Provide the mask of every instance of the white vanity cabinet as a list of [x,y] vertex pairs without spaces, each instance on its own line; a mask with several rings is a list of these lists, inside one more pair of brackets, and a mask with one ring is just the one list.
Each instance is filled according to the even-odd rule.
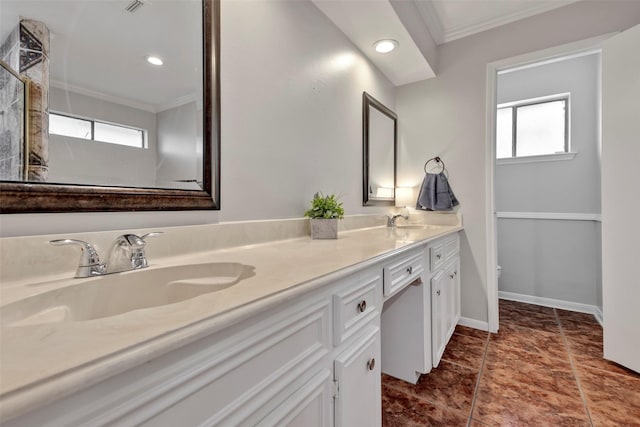
[[453,333],[460,318],[460,308],[459,237],[457,233],[454,235],[446,237],[428,245],[427,250],[430,261],[431,280],[430,278],[431,292],[432,362],[434,367],[438,366],[447,344]]
[[[172,350],[157,354],[158,341],[151,341],[125,351],[146,354],[146,363],[120,367],[119,373],[88,387],[75,388],[76,392],[11,420],[3,420],[3,427],[60,426],[146,426],[150,427],[203,426],[381,427],[381,371],[415,383],[421,374],[436,366],[460,316],[458,233],[396,252],[378,262],[369,262],[366,267],[353,268],[350,274],[289,297],[263,300],[228,315],[206,319],[187,335],[183,329],[158,338],[162,345],[170,343]],[[88,376],[99,373],[100,367],[94,366],[77,369]],[[111,354],[109,362],[127,360],[118,354]],[[242,317],[231,317],[250,309],[254,310]]]
[[[364,425],[378,427],[381,423],[380,358],[380,311],[382,300],[382,269],[374,268],[364,270],[319,290],[288,301],[285,306],[278,306],[129,370],[82,391],[3,424],[3,427],[60,426],[279,426],[319,427]],[[366,420],[365,424],[354,423],[354,420]]]

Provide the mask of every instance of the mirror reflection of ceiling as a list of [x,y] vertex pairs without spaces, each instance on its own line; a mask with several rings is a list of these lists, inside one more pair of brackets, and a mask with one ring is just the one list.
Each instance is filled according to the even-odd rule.
[[[48,26],[51,34],[50,65],[50,75],[51,85],[81,92],[95,93],[121,100],[125,103],[134,103],[140,108],[154,112],[161,111],[176,104],[195,99],[196,94],[201,92],[202,71],[201,14],[201,2],[197,0],[141,0],[142,5],[132,12],[126,10],[133,0],[1,0],[0,5],[0,35],[3,41],[21,18],[40,20]],[[160,67],[151,65],[146,60],[148,56],[159,56],[165,63]]]

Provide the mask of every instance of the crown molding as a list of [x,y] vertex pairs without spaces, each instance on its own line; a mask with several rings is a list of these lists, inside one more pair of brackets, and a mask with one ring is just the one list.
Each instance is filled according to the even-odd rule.
[[414,4],[415,4],[420,16],[425,23],[427,29],[436,43],[439,45],[445,42],[444,37],[445,33],[437,13],[435,6],[431,0],[414,0]]
[[[563,0],[550,3],[532,3],[532,5],[526,8],[513,13],[497,17],[492,19],[484,20],[471,24],[456,26],[444,31],[443,38],[444,43],[459,39],[473,34],[481,32],[524,19],[576,2],[577,0]],[[429,0],[425,3],[431,3],[431,0]]]
[[545,3],[532,2],[530,6],[515,12],[497,17],[492,19],[486,19],[469,24],[454,26],[450,28],[445,28],[433,0],[413,0],[416,6],[420,15],[432,36],[438,45],[445,43],[504,25],[555,9],[575,2],[580,0],[561,0],[553,2],[543,2]]
[[124,98],[107,94],[93,90],[71,84],[52,79],[50,81],[50,86],[60,89],[69,91],[104,101],[110,102],[121,105],[145,111],[153,113],[157,113],[157,108],[153,105],[134,101]]

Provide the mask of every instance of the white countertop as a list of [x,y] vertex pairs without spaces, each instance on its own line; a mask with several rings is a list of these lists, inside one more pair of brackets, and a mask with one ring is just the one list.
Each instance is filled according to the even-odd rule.
[[[185,256],[152,259],[151,269],[161,266],[217,262],[237,262],[255,267],[255,274],[226,289],[169,305],[132,311],[111,317],[79,322],[66,322],[1,328],[0,407],[4,418],[10,418],[73,393],[224,328],[243,319],[273,307],[293,297],[325,285],[367,266],[461,229],[458,225],[445,225],[435,229],[396,229],[381,227],[341,232],[337,240],[312,240],[307,237],[198,253]],[[2,305],[35,292],[27,284],[2,289]],[[66,286],[75,278],[49,281],[45,288]]]

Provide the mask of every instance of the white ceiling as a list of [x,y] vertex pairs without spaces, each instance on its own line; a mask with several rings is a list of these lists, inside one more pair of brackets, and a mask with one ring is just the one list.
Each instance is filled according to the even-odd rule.
[[[435,46],[564,6],[580,0],[312,0],[387,77],[396,86],[434,77],[435,64],[430,64],[424,53],[424,38],[422,34],[416,34],[415,25],[409,26],[407,20],[403,22],[396,12],[401,8],[406,11],[409,5],[419,17],[419,23],[427,30],[431,43]],[[378,54],[373,48],[373,42],[383,38],[393,38],[399,42],[399,48],[389,54]]]

